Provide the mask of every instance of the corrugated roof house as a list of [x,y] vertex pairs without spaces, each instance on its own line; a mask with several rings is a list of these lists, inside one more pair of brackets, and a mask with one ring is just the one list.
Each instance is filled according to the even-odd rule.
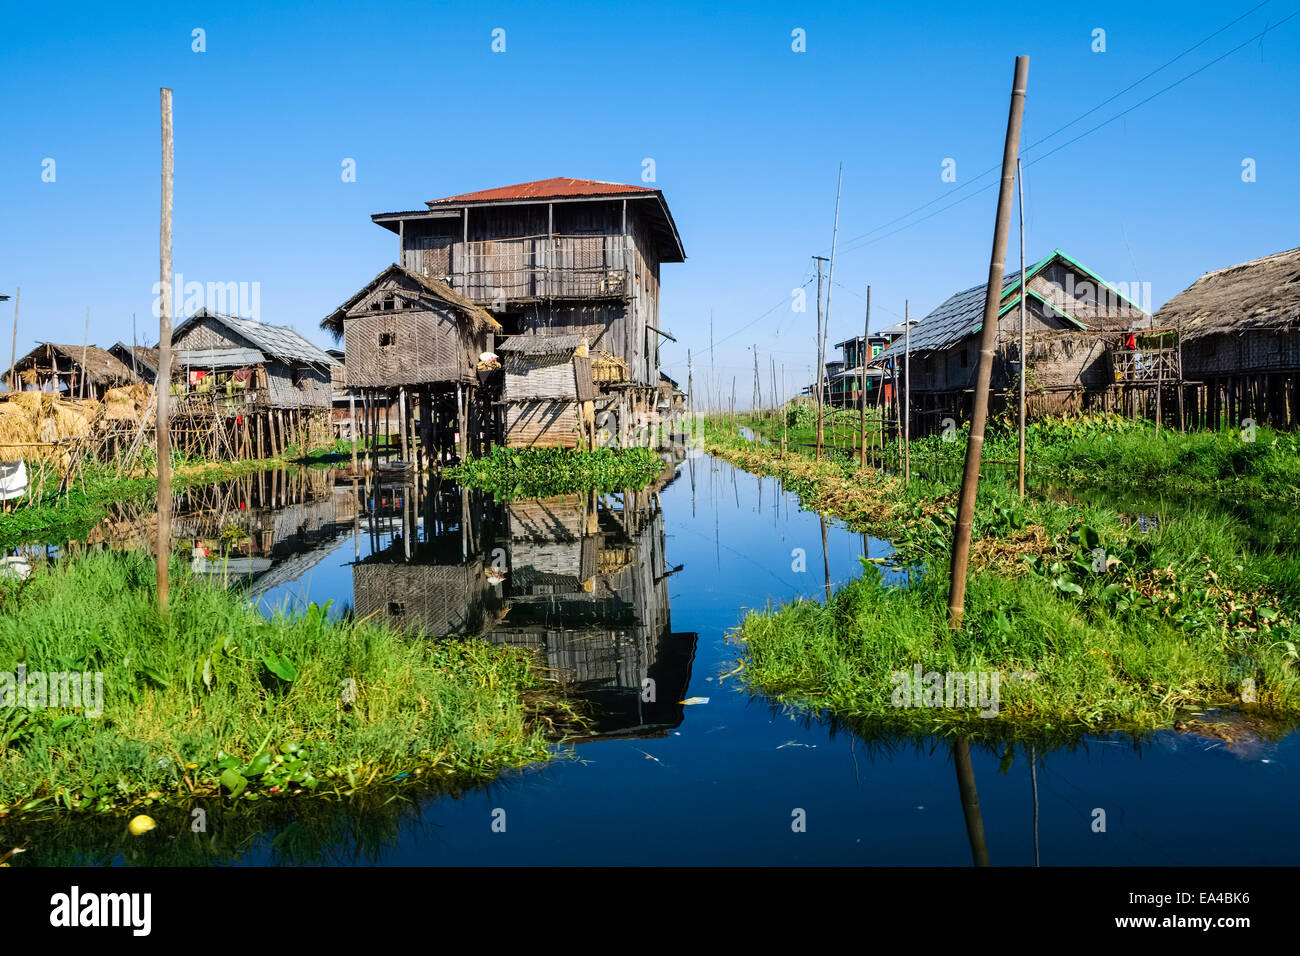
[[173,381],[179,383],[185,394],[224,395],[222,402],[230,412],[245,406],[286,409],[328,409],[331,405],[331,370],[336,363],[332,357],[291,328],[200,309],[173,330]]
[[[1119,337],[1096,334],[1148,327],[1152,318],[1120,289],[1057,249],[1028,269],[1025,287],[1028,377],[1038,413],[1078,406],[1087,390],[1103,390],[1117,383],[1109,352]],[[975,381],[987,286],[983,283],[955,293],[912,327],[909,345],[901,335],[869,364],[885,367],[902,366],[905,348],[910,348],[913,413],[963,416]],[[991,385],[995,394],[1009,388],[1018,380],[1020,270],[1003,276],[998,315],[998,346]]]

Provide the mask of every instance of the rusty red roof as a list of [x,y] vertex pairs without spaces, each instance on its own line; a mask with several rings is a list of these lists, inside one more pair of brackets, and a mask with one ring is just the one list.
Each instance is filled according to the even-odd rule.
[[624,196],[630,194],[658,192],[655,188],[650,187],[562,177],[556,177],[461,194],[426,202],[431,207],[438,205],[459,203],[562,198],[574,198],[594,196]]

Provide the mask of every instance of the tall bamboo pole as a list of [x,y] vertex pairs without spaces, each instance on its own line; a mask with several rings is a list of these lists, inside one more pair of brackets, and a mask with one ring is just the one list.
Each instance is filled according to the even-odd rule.
[[904,420],[903,425],[904,465],[904,479],[905,487],[910,481],[910,323],[910,300],[905,300],[905,315],[904,392],[902,410]]
[[866,404],[866,366],[869,335],[871,296],[871,286],[867,285],[867,291],[863,338],[859,358],[859,365],[862,371],[859,390],[860,396],[860,436],[861,440],[860,459],[860,468],[865,469],[867,465]]
[[165,614],[168,608],[168,579],[171,527],[171,477],[169,415],[171,359],[173,155],[172,89],[161,88],[162,178],[160,241],[160,328],[156,422],[158,485],[157,501],[158,525],[156,552],[156,574],[159,608]]
[[[819,324],[821,328],[819,350],[821,368],[819,375],[824,376],[824,358],[829,331],[830,304],[833,292],[833,277],[837,243],[839,211],[842,185],[843,162],[839,166],[831,252],[827,282],[826,306],[823,321]],[[823,442],[823,422],[824,406],[819,401],[818,418],[817,458],[820,459]]]
[[966,452],[951,559],[948,615],[950,627],[960,627],[963,615],[972,527],[983,447],[993,360],[997,337],[998,309],[1005,265],[1005,255],[1011,208],[1011,200],[1027,84],[1028,56],[1017,56],[1004,147],[1001,180],[986,293],[979,362],[974,393],[971,426]]
[[1023,499],[1025,492],[1025,481],[1026,459],[1025,449],[1026,433],[1026,380],[1027,370],[1026,347],[1026,244],[1024,220],[1024,197],[1021,161],[1017,158],[1016,163],[1019,213],[1020,265],[1019,326],[1018,423],[1018,496]]
[[79,374],[79,397],[84,400],[86,396],[87,362],[88,336],[89,308],[87,307],[85,312],[85,316],[83,328],[83,346],[80,373]]
[[16,345],[20,294],[21,288],[17,287],[15,293],[14,319],[13,326],[13,334],[11,356],[11,365],[9,381],[9,387],[10,391],[18,391],[16,375]]
[[987,844],[984,831],[968,741],[963,737],[958,737],[953,744],[954,761],[960,797],[974,866],[985,867],[990,865]]

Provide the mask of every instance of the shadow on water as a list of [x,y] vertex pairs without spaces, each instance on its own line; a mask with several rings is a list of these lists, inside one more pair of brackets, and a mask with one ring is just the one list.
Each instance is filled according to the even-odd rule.
[[[461,793],[432,792],[413,783],[340,800],[272,801],[234,807],[215,800],[187,810],[158,810],[158,829],[136,839],[120,817],[0,820],[0,842],[28,847],[15,865],[90,864],[791,864],[1093,864],[1286,863],[1300,857],[1300,835],[1282,825],[1300,793],[1298,736],[1249,725],[1232,734],[1195,728],[1134,738],[1043,729],[1041,737],[998,740],[896,735],[886,727],[857,725],[771,703],[746,691],[736,673],[738,648],[729,638],[747,609],[798,599],[819,600],[862,572],[860,558],[888,559],[891,546],[807,511],[775,481],[692,452],[644,490],[504,502],[448,483],[356,480],[331,470],[283,471],[190,490],[177,501],[175,550],[189,556],[194,573],[243,591],[262,609],[332,603],[331,612],[382,621],[421,640],[464,636],[533,649],[549,678],[580,704],[588,724],[560,744],[561,759]],[[56,549],[148,546],[151,517],[122,507],[86,541]],[[1207,821],[1203,805],[1234,807]]]

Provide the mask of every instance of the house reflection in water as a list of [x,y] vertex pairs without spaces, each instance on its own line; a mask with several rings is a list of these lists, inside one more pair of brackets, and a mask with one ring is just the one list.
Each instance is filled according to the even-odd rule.
[[672,477],[672,472],[645,491],[603,495],[588,494],[498,503],[489,496],[434,482],[419,492],[411,485],[378,486],[367,519],[371,553],[353,565],[354,613],[424,637],[474,635],[496,644],[525,647],[537,652],[552,678],[585,703],[590,726],[580,739],[663,736],[681,723],[697,635],[671,632],[667,580],[679,569],[668,566],[659,492]]

